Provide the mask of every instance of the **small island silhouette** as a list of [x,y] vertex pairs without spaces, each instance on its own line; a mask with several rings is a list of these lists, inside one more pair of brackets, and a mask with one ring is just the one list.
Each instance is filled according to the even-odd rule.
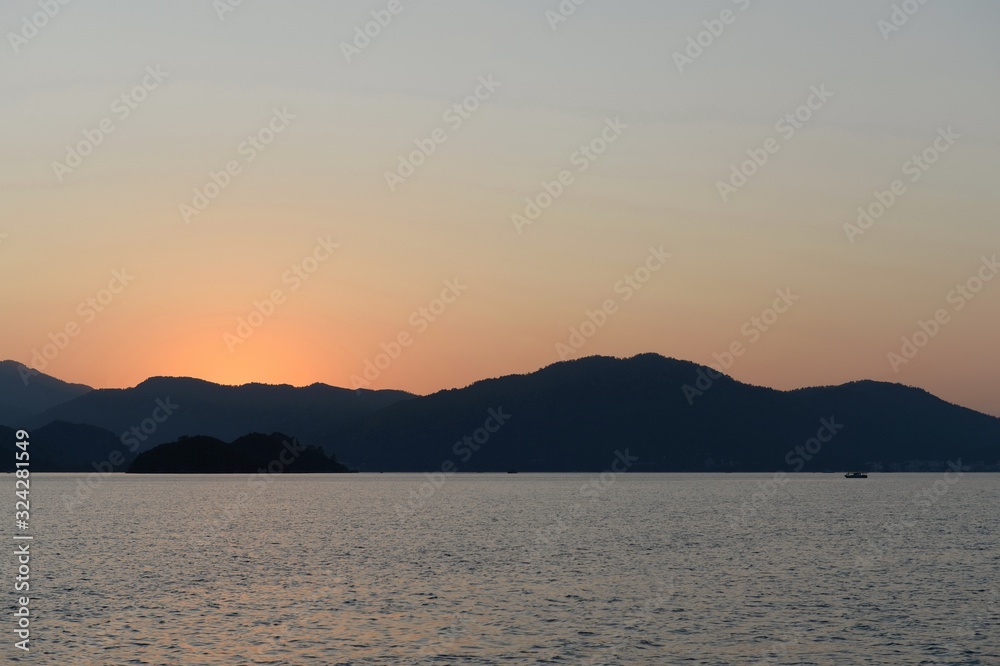
[[228,443],[209,436],[183,437],[177,441],[160,445],[137,456],[128,469],[128,473],[193,473],[202,474],[253,473],[345,473],[353,471],[318,447],[302,445],[295,438],[279,433],[251,433]]

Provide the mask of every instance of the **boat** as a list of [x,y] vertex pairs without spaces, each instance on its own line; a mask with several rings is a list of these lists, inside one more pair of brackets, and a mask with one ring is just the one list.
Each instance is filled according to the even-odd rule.
[[854,479],[864,479],[868,478],[868,474],[861,472],[850,472],[844,474],[845,478]]

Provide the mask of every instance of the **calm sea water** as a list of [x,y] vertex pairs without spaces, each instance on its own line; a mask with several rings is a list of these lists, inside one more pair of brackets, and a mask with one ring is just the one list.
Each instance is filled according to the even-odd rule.
[[75,507],[66,505],[82,476],[35,474],[32,485],[34,618],[32,652],[19,657],[10,637],[4,648],[14,661],[51,664],[1000,664],[1000,475],[896,474],[851,481],[835,475],[791,475],[785,483],[761,475],[457,475],[435,489],[423,475],[286,476],[267,481],[239,476],[110,476]]

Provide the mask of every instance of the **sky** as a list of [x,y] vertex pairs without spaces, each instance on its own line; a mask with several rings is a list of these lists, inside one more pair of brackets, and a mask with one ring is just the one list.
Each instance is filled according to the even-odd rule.
[[0,354],[65,380],[121,388],[155,375],[193,376],[223,383],[261,382],[403,389],[424,393],[594,354],[625,356],[649,352],[717,366],[741,381],[783,389],[872,379],[916,385],[950,401],[1000,416],[1000,301],[997,169],[1000,95],[1000,6],[988,0],[941,2],[584,1],[379,0],[360,2],[10,0],[0,10],[0,114],[0,279],[6,324],[0,331]]

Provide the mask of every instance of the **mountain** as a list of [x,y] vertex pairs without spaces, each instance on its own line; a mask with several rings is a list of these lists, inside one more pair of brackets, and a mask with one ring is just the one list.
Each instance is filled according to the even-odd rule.
[[[134,456],[133,452],[123,445],[118,436],[111,432],[94,426],[57,421],[38,429],[29,431],[29,469],[33,472],[124,472]],[[1,449],[3,453],[2,469],[6,471],[15,469],[15,430],[0,426]]]
[[530,374],[507,376],[394,404],[343,428],[332,440],[340,458],[364,471],[433,471],[452,465],[459,471],[600,471],[609,469],[619,453],[633,457],[629,471],[810,471],[856,469],[946,469],[948,460],[995,470],[1000,458],[1000,419],[944,402],[925,391],[900,385],[867,381],[786,392],[744,384],[724,375],[713,378],[708,367],[651,354],[626,359],[593,357],[558,363]]
[[90,387],[79,384],[70,384],[31,369],[13,360],[0,361],[0,423],[22,428],[23,422],[31,417],[92,391]]
[[[352,391],[319,384],[301,388],[256,384],[225,386],[188,378],[152,378],[131,389],[93,390],[28,419],[22,427],[38,429],[54,421],[93,425],[116,434],[117,442],[106,436],[64,433],[57,448],[78,465],[78,446],[86,459],[113,446],[133,454],[190,434],[230,443],[248,432],[291,433],[306,445],[321,446],[351,467],[365,471],[602,471],[627,463],[629,471],[723,471],[946,470],[949,460],[973,469],[1000,471],[1000,419],[942,401],[923,390],[896,384],[868,381],[787,391],[748,385],[694,363],[646,354],[630,358],[592,357],[557,363],[529,374],[504,376],[420,397],[398,391]],[[210,443],[208,451],[233,452]]]
[[174,441],[185,435],[204,435],[228,441],[249,432],[290,432],[306,443],[324,443],[327,434],[349,422],[371,414],[395,402],[412,398],[411,394],[400,391],[355,391],[318,384],[300,388],[287,385],[248,384],[241,386],[226,386],[191,378],[155,377],[129,389],[97,389],[28,419],[27,427],[37,427],[56,420],[95,425],[123,436],[128,445],[138,451],[148,450],[157,444]]
[[308,447],[281,433],[264,434],[253,433],[227,443],[211,437],[200,436],[183,438],[175,442],[160,445],[137,456],[129,469],[128,473],[238,473],[251,474],[268,472],[273,473],[340,473],[352,471],[318,447]]

